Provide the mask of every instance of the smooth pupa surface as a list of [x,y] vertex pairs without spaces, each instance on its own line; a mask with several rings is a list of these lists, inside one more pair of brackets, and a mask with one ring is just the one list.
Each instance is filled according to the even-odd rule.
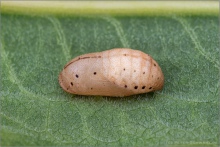
[[112,96],[118,96],[122,97],[137,94],[145,93],[162,89],[164,82],[164,77],[161,69],[156,61],[152,57],[147,54],[143,53],[142,51],[125,48],[118,48],[114,49],[108,50],[101,52],[91,53],[79,56],[73,59],[66,64],[61,72],[59,76],[59,83],[62,88],[67,92],[74,94],[83,95],[89,95]]

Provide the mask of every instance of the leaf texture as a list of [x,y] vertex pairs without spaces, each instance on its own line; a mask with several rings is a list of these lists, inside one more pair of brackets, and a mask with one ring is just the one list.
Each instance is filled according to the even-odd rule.
[[[194,145],[217,146],[219,137],[219,35],[219,22],[217,16],[155,16],[126,16],[122,17],[110,16],[77,16],[71,17],[33,16],[2,14],[1,21],[1,80],[2,86],[0,91],[1,107],[1,146],[26,146],[24,145],[45,146],[119,146],[151,146]],[[141,50],[151,55],[161,67],[165,77],[165,83],[163,91],[121,98],[82,96],[68,94],[59,87],[58,74],[69,60],[79,55],[87,53],[101,51],[120,47],[126,47]]]

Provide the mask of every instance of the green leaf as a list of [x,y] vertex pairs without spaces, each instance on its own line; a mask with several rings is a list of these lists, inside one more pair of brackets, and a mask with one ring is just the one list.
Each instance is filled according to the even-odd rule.
[[[219,26],[218,15],[187,15],[183,16],[171,14],[167,16],[135,15],[121,15],[120,17],[107,15],[79,15],[55,16],[49,15],[41,16],[17,15],[13,13],[9,14],[3,13],[1,17],[1,81],[2,85],[0,90],[1,108],[0,114],[1,118],[1,146],[103,146],[168,146],[187,145],[217,146],[219,142],[219,65]],[[58,75],[68,60],[82,54],[110,49],[118,47],[127,47],[141,50],[151,55],[161,67],[165,77],[165,84],[163,90],[157,92],[121,98],[82,96],[68,94],[61,89],[58,82]]]

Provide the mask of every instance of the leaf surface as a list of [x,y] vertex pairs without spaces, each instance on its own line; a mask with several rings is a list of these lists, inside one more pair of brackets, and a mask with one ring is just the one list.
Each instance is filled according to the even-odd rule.
[[[127,146],[196,145],[217,146],[219,137],[219,46],[219,22],[217,16],[140,16],[92,16],[88,15],[82,16],[66,16],[61,17],[51,16],[32,16],[9,14],[1,14],[1,82],[3,86],[0,91],[1,107],[1,146],[27,145],[42,146],[63,146],[67,145],[78,146]],[[58,74],[70,59],[82,54],[101,51],[120,47],[127,47],[141,50],[151,55],[161,67],[165,77],[165,84],[162,91],[123,98],[81,96],[68,94],[61,89],[58,82]]]

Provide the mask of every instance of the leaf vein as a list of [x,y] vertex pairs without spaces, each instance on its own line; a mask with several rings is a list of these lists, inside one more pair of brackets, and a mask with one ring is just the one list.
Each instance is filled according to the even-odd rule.
[[60,23],[58,19],[51,17],[47,17],[53,25],[58,35],[58,45],[59,43],[62,48],[62,50],[66,59],[66,61],[69,61],[71,59],[70,52],[70,47],[68,47],[66,40],[66,38],[64,32]]
[[129,48],[129,44],[127,40],[121,24],[118,20],[112,17],[100,17],[110,23],[112,25],[113,25],[117,33],[117,35],[118,35],[123,46],[123,47],[127,48],[125,47]]
[[176,17],[173,17],[173,19],[179,22],[183,27],[188,34],[195,46],[195,49],[203,56],[209,61],[214,64],[214,65],[218,70],[220,66],[220,65],[219,61],[217,61],[211,57],[212,56],[208,54],[201,45],[199,41],[195,32],[187,22],[185,19]]

